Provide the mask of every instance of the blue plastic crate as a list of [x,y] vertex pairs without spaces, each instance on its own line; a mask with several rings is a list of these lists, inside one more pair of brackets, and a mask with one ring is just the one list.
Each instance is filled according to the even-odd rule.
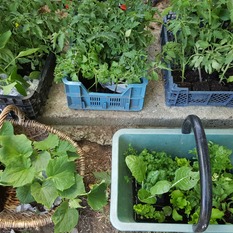
[[63,78],[63,82],[65,86],[65,90],[67,98],[67,103],[69,108],[73,109],[82,110],[106,110],[129,111],[140,111],[143,107],[145,94],[146,92],[146,87],[148,83],[148,80],[144,78],[141,78],[142,83],[136,84],[129,84],[124,92],[120,94],[116,93],[108,93],[88,92],[84,85],[80,82],[69,81],[67,78]]
[[[233,91],[191,91],[187,88],[184,88],[178,87],[176,83],[174,83],[173,78],[171,71],[172,70],[162,70],[165,86],[165,101],[167,106],[195,106],[193,105],[202,106],[218,106],[233,107]],[[161,44],[162,46],[167,43],[169,35],[167,30],[165,26],[162,27],[161,36]],[[172,68],[170,64],[168,64],[168,68]]]

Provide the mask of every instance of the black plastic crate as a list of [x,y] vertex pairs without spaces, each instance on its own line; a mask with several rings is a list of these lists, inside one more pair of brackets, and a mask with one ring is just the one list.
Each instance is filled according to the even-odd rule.
[[43,105],[45,105],[51,87],[53,82],[54,76],[54,70],[56,63],[55,59],[55,55],[53,53],[49,54],[45,62],[45,64],[42,70],[40,75],[39,84],[36,90],[31,94],[27,96],[16,96],[4,95],[0,95],[0,110],[4,109],[6,106],[11,104],[15,105],[21,109],[25,114],[28,118],[33,119],[40,115],[41,115],[42,111]]

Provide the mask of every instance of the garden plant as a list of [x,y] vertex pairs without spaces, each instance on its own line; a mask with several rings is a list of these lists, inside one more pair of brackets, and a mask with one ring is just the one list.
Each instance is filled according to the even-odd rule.
[[55,69],[55,81],[59,82],[62,78],[66,77],[71,81],[81,81],[86,80],[90,81],[89,88],[94,85],[96,88],[98,83],[114,83],[118,84],[123,82],[128,84],[135,83],[140,83],[142,77],[157,80],[158,76],[156,70],[155,61],[149,61],[147,52],[148,46],[153,42],[153,37],[148,25],[155,20],[154,15],[159,12],[154,8],[140,0],[134,1],[126,1],[122,5],[112,0],[106,1],[88,0],[86,1],[80,1],[76,3],[77,14],[72,19],[71,27],[73,28],[74,34],[69,48],[57,58],[57,65]]
[[[206,81],[212,83],[217,81],[219,83],[224,87],[233,81],[233,38],[232,34],[233,26],[233,2],[230,0],[219,1],[215,0],[193,1],[187,0],[183,1],[177,0],[171,0],[169,8],[165,10],[165,14],[169,13],[168,17],[166,17],[165,24],[168,31],[168,42],[162,46],[163,53],[162,57],[166,64],[170,64],[173,71],[174,78],[177,76],[176,82],[188,82],[189,80],[197,82],[201,82],[201,86],[204,86]],[[210,88],[205,90],[218,88],[210,85]],[[191,77],[196,75],[196,78]]]
[[[187,158],[182,155],[170,155],[163,151],[149,151],[145,149],[138,153],[131,145],[126,153],[125,161],[132,175],[132,181],[130,176],[127,178],[129,182],[131,181],[136,183],[135,193],[135,197],[133,209],[136,214],[136,220],[146,222],[184,223],[196,224],[198,220],[200,211],[200,180],[196,149],[191,150]],[[210,224],[232,224],[233,202],[233,183],[232,164],[230,158],[232,154],[231,150],[223,146],[210,141],[208,144],[211,166],[213,191],[212,212],[210,220]]]

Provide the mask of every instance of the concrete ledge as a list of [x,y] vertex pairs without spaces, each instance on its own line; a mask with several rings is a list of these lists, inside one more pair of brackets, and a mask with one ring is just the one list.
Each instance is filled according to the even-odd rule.
[[51,89],[48,100],[43,113],[37,120],[45,124],[54,125],[73,126],[77,125],[100,126],[116,126],[127,127],[131,126],[148,127],[180,127],[185,117],[190,114],[194,114],[200,117],[203,123],[206,128],[226,128],[233,127],[233,108],[219,107],[203,107],[199,106],[187,107],[167,107],[165,104],[163,80],[158,81],[150,81],[148,85],[144,103],[144,107],[142,111],[136,112],[108,111],[73,110],[68,108],[64,91],[63,84],[54,84]]

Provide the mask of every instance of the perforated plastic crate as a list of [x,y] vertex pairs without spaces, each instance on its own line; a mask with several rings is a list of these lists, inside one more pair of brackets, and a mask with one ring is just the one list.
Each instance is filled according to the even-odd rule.
[[55,60],[55,55],[51,53],[47,58],[44,66],[41,72],[39,84],[37,88],[34,92],[27,96],[16,96],[4,95],[0,95],[0,110],[11,104],[15,105],[21,109],[25,114],[28,118],[33,119],[40,115],[42,112],[42,108],[45,103],[47,99],[50,88],[52,85],[53,80],[54,76]]
[[148,80],[144,78],[141,79],[142,82],[139,84],[129,84],[124,92],[120,94],[116,93],[109,93],[89,92],[81,82],[76,82],[70,81],[66,78],[63,78],[63,82],[65,86],[65,90],[67,98],[67,103],[69,108],[73,109],[82,110],[106,110],[129,111],[140,111],[143,107],[145,94],[146,92],[146,87],[148,83]]
[[[170,70],[163,70],[162,69],[165,86],[165,101],[167,106],[191,106],[195,105],[202,106],[218,106],[233,107],[233,91],[191,91],[187,88],[184,88],[178,87],[176,83],[174,83],[172,74]],[[166,28],[165,26],[162,27],[161,36],[161,45],[163,46],[168,41],[169,33]],[[171,68],[170,64],[168,64],[168,68]]]

